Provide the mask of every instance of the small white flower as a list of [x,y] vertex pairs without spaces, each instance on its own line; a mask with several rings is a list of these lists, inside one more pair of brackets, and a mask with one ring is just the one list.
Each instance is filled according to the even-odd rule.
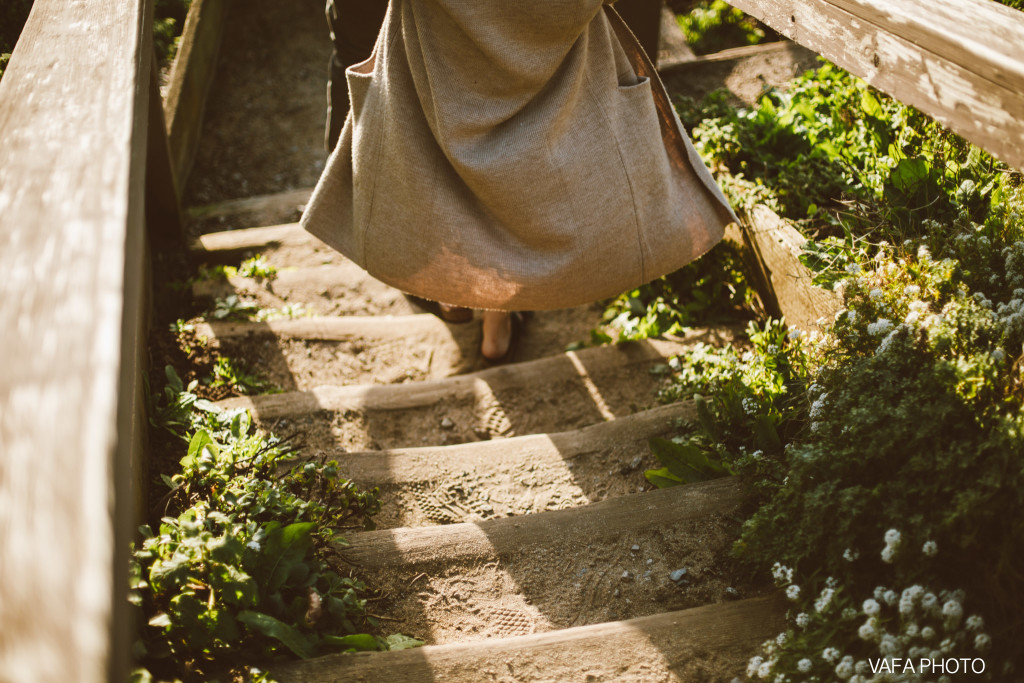
[[849,679],[854,673],[854,666],[853,657],[847,656],[835,667],[835,672],[837,677],[843,680]]
[[812,667],[812,661],[808,658],[802,658],[797,664],[797,668],[799,672],[804,673],[809,672]]
[[849,562],[853,562],[859,558],[859,552],[856,551],[850,548],[844,549],[843,558]]
[[800,596],[801,590],[799,586],[795,584],[792,584],[786,588],[786,596],[789,600],[794,601],[798,600]]
[[929,640],[933,639],[936,635],[935,629],[930,626],[926,626],[921,629],[921,637],[925,640]]
[[1005,352],[1001,348],[997,348],[991,352],[992,360],[997,363],[1001,363],[1005,360],[1006,356]]
[[830,605],[835,592],[833,588],[829,587],[824,589],[814,603],[815,609],[819,614],[825,612]]
[[917,296],[921,291],[919,285],[909,285],[904,289],[905,294],[909,296]]
[[795,621],[798,627],[805,628],[809,625],[810,621],[810,616],[806,613],[801,612],[796,616]]
[[972,631],[980,631],[984,626],[984,621],[982,617],[977,615],[972,615],[967,618],[965,626],[967,630]]
[[872,336],[880,336],[886,334],[892,330],[893,324],[888,318],[880,318],[876,321],[871,323],[867,326],[867,332]]
[[874,589],[873,594],[875,599],[881,601],[887,590],[884,586],[878,586]]
[[911,622],[904,627],[904,634],[913,639],[919,635],[920,631],[918,624]]
[[254,540],[247,542],[246,547],[254,551],[255,552],[259,552],[261,549],[261,545],[257,541]]
[[883,562],[890,564],[894,561],[895,555],[895,551],[894,546],[886,546],[881,552],[881,558]]
[[882,598],[887,605],[891,606],[895,605],[898,601],[898,597],[897,593],[893,590],[888,590],[883,594]]
[[776,562],[771,569],[774,580],[779,584],[788,583],[792,583],[793,575],[793,569]]
[[869,297],[873,300],[879,300],[882,296],[882,290],[878,288],[873,288],[869,293]]
[[922,545],[922,551],[925,556],[930,557],[935,557],[938,552],[938,546],[936,542],[929,540]]
[[974,645],[975,649],[984,654],[991,646],[991,638],[987,634],[979,633],[974,640]]
[[747,673],[748,677],[754,677],[757,673],[759,668],[764,661],[761,656],[755,656],[749,660],[747,668]]
[[940,651],[945,654],[950,654],[954,646],[953,639],[947,638],[942,640],[939,647]]
[[846,266],[845,271],[849,274],[854,275],[858,275],[861,271],[861,267],[855,263],[853,263]]
[[870,641],[875,639],[877,635],[877,631],[874,624],[874,619],[870,619],[865,622],[859,627],[858,632],[859,637],[863,640]]
[[770,676],[772,668],[772,661],[766,661],[761,664],[758,668],[757,674],[760,679],[766,679]]
[[787,632],[780,632],[776,638],[776,642],[778,646],[783,647],[787,641],[789,637]]
[[796,328],[794,328],[789,331],[788,336],[789,340],[794,341],[798,340],[805,336],[806,332]]
[[958,621],[962,616],[962,608],[959,602],[953,599],[951,599],[944,604],[942,608],[942,615],[950,619]]
[[825,661],[831,664],[836,662],[840,657],[840,652],[836,648],[832,647],[828,647],[823,650],[821,657]]
[[898,530],[893,528],[886,531],[884,536],[885,544],[891,546],[896,546],[900,544],[901,538],[901,534]]
[[880,605],[875,599],[868,599],[863,602],[862,609],[865,615],[870,616],[877,616],[880,612]]

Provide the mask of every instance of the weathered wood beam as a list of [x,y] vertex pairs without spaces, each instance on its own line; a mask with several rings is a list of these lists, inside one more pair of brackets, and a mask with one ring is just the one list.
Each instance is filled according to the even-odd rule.
[[18,682],[126,680],[132,630],[126,598],[128,551],[134,525],[131,480],[139,471],[145,421],[140,412],[142,385],[139,371],[144,341],[145,231],[144,227],[146,136],[150,90],[152,0],[36,0],[0,87],[0,358],[0,654],[2,678]]
[[815,51],[901,101],[918,108],[1013,167],[1024,168],[1024,13],[987,0],[816,0],[728,0],[735,6],[795,41]]
[[163,105],[177,187],[183,191],[190,173],[200,136],[207,94],[214,77],[219,50],[230,3],[226,0],[192,0],[170,76],[170,85]]

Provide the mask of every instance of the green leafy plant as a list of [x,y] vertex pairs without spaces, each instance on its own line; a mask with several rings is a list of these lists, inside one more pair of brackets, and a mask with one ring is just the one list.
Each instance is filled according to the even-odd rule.
[[706,54],[737,46],[758,44],[765,39],[765,31],[755,19],[734,8],[723,0],[702,0],[687,14],[677,15],[677,21],[692,49],[698,54]]
[[248,372],[243,369],[241,361],[222,355],[217,357],[213,367],[213,373],[208,384],[213,388],[223,386],[227,386],[239,394],[266,393],[278,393],[280,389],[275,388],[270,382],[257,374]]
[[249,320],[259,312],[260,308],[259,304],[254,301],[240,297],[235,294],[231,294],[224,297],[220,297],[215,300],[213,309],[210,313],[210,317],[217,320],[232,321],[245,321]]
[[338,463],[294,463],[295,454],[284,440],[258,433],[245,411],[225,412],[200,399],[168,368],[168,386],[154,421],[188,443],[177,474],[161,476],[169,490],[164,503],[174,513],[164,515],[155,531],[148,526],[141,527],[142,545],[133,552],[131,599],[145,611],[147,624],[137,650],[150,672],[204,681],[242,663],[259,663],[281,655],[307,657],[330,652],[408,647],[420,642],[401,636],[386,639],[358,632],[377,623],[365,611],[364,585],[355,578],[338,573],[328,561],[328,554],[345,545],[338,531],[354,525],[372,529],[371,517],[380,509],[376,490],[363,492],[339,474]]

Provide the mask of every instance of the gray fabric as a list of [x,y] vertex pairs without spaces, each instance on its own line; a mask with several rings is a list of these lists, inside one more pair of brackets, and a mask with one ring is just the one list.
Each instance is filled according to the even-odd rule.
[[611,296],[676,269],[713,247],[734,215],[681,128],[655,72],[620,18],[597,0],[392,0],[371,59],[347,69],[352,110],[303,217],[304,227],[386,283],[422,297],[468,307],[511,310],[561,308]]

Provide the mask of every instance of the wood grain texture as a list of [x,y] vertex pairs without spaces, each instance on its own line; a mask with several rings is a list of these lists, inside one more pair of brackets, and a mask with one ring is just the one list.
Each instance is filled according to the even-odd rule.
[[148,0],[37,0],[0,86],[0,317],[0,579],[0,675],[11,681],[125,680],[131,629],[126,600],[128,543],[132,526],[131,455],[141,444],[137,398],[142,394],[137,374],[145,276],[143,223],[146,140],[152,47],[149,36],[153,4]]
[[372,569],[453,563],[457,561],[498,559],[539,547],[551,545],[567,538],[584,539],[589,543],[602,541],[635,531],[663,526],[667,528],[692,520],[735,511],[743,499],[743,485],[738,477],[724,477],[719,479],[683,486],[618,497],[574,508],[546,511],[539,514],[437,526],[390,529],[350,534],[347,539],[351,545],[343,550],[344,559],[363,568]]
[[194,220],[268,210],[291,209],[305,205],[308,201],[312,193],[312,188],[307,188],[266,195],[259,195],[240,199],[228,200],[212,204],[190,207],[186,209],[187,216]]
[[741,213],[744,246],[752,257],[748,259],[759,295],[769,314],[776,316],[784,316],[789,327],[808,331],[820,328],[819,319],[830,322],[843,303],[841,297],[833,291],[814,286],[811,271],[799,261],[799,254],[807,240],[798,230],[767,207],[758,205]]
[[190,245],[190,250],[201,255],[216,252],[233,252],[287,245],[296,246],[311,244],[319,241],[297,223],[234,230],[230,230],[202,235]]
[[785,601],[775,596],[710,605],[633,619],[508,638],[416,648],[394,652],[328,656],[274,668],[273,675],[284,683],[355,683],[377,681],[400,681],[404,683],[472,683],[493,678],[484,671],[513,672],[517,675],[499,680],[582,681],[581,672],[586,671],[588,681],[635,683],[643,681],[687,681],[706,680],[704,676],[692,677],[684,673],[689,659],[712,660],[713,653],[725,651],[739,656],[785,629]]
[[229,3],[227,0],[192,0],[184,26],[176,58],[171,71],[169,88],[164,103],[164,109],[173,167],[178,188],[185,188],[199,140],[207,94],[212,83]]
[[926,3],[915,0],[730,0],[731,4],[752,15],[793,40],[817,52],[894,97],[929,114],[965,138],[977,144],[1012,166],[1024,167],[1024,13],[986,0],[936,0]]

